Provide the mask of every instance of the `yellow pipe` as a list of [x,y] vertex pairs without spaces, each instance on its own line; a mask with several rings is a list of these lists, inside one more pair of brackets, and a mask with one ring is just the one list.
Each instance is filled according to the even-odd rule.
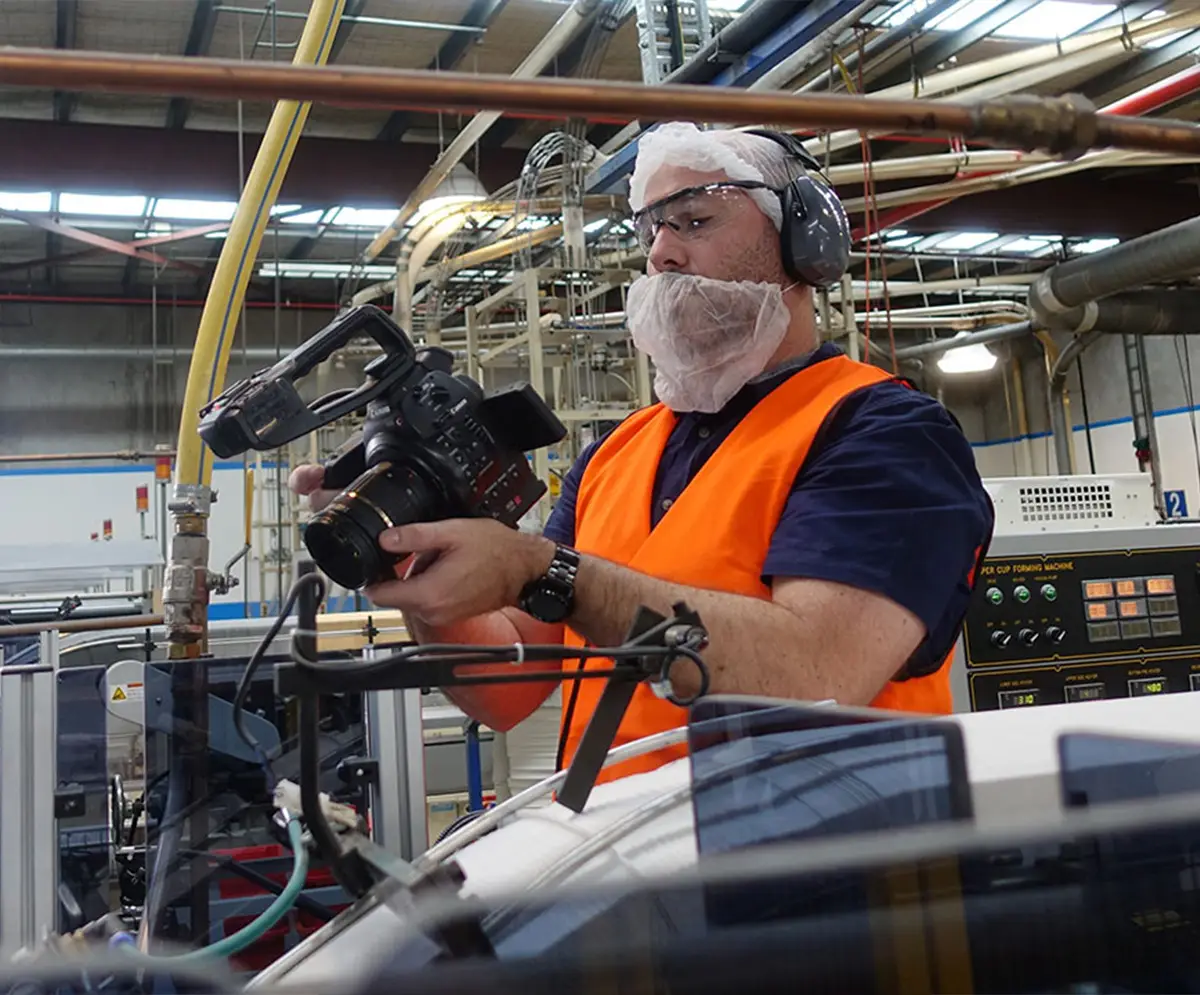
[[[221,252],[201,318],[186,388],[178,439],[175,478],[176,486],[207,487],[211,481],[212,457],[198,436],[199,410],[223,389],[231,347],[245,293],[270,215],[312,104],[286,100],[277,103],[257,154]],[[324,65],[328,59],[346,0],[313,0],[293,61],[297,65]]]

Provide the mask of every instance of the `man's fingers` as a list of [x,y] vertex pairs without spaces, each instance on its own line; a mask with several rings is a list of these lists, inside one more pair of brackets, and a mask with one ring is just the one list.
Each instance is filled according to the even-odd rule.
[[324,468],[318,465],[305,464],[298,467],[290,474],[288,485],[290,490],[299,495],[304,496],[312,494],[321,489],[324,479]]
[[429,523],[418,523],[387,529],[380,535],[379,544],[384,551],[396,554],[434,552],[447,548],[453,544],[453,526],[447,522],[433,522]]

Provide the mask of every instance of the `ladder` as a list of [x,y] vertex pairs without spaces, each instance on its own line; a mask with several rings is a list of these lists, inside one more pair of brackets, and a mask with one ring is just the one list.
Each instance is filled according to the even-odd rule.
[[658,84],[695,54],[711,39],[711,28],[708,9],[708,0],[636,0],[637,23],[643,80],[647,84]]
[[1144,336],[1125,334],[1122,338],[1124,350],[1134,432],[1134,443],[1139,469],[1144,472],[1148,469],[1151,475],[1155,504],[1161,514],[1165,514],[1161,478],[1158,463],[1159,450],[1153,413],[1154,409],[1149,379],[1146,375],[1147,365]]

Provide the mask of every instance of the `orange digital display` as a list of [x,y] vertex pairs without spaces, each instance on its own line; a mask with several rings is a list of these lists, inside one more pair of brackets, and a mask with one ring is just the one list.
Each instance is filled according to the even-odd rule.
[[1169,595],[1175,593],[1175,580],[1173,577],[1147,578],[1146,585],[1147,593],[1151,595]]
[[1143,614],[1138,601],[1123,601],[1119,603],[1119,615],[1124,618],[1136,617]]
[[1132,580],[1120,580],[1116,582],[1116,593],[1118,597],[1133,597],[1138,593],[1136,582]]
[[1102,620],[1114,618],[1113,607],[1110,603],[1104,602],[1087,604],[1087,612],[1089,620]]
[[[1113,584],[1109,581],[1090,581],[1084,583],[1085,595],[1086,599],[1096,599],[1109,598],[1113,597]],[[1091,617],[1106,617],[1104,615]]]

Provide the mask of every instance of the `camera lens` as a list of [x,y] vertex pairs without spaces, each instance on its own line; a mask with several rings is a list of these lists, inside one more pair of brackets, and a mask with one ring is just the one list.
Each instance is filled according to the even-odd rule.
[[441,503],[435,490],[411,468],[383,462],[370,468],[309,522],[304,531],[304,542],[317,564],[336,583],[348,589],[358,589],[370,584],[394,578],[394,566],[401,558],[382,551],[377,541],[386,528],[435,519]]

